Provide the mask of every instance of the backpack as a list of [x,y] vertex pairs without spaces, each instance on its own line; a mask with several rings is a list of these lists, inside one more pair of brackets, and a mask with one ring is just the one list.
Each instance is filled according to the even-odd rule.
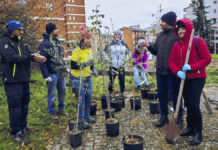
[[[195,36],[193,38],[195,49],[196,47],[196,51],[199,58],[201,59],[198,48],[198,38],[199,37]],[[174,50],[175,49],[178,43],[178,42],[177,40],[174,46]]]

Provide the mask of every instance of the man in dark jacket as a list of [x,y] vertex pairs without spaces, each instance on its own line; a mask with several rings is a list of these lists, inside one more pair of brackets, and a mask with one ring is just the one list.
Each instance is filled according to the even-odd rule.
[[48,91],[47,92],[48,111],[52,119],[58,119],[58,117],[55,112],[55,106],[56,88],[58,92],[58,100],[59,104],[58,107],[59,109],[58,114],[63,115],[67,115],[67,114],[64,110],[65,103],[64,102],[66,94],[66,86],[64,74],[65,73],[67,69],[65,63],[63,59],[63,50],[62,46],[60,42],[57,38],[59,30],[57,28],[55,24],[51,23],[50,23],[46,25],[46,33],[43,34],[44,38],[39,47],[40,53],[41,55],[46,57],[48,60],[44,63],[40,63],[40,68],[43,76],[46,82],[47,87]]
[[27,117],[30,98],[29,82],[30,78],[30,61],[45,62],[46,58],[42,56],[38,53],[33,53],[28,46],[22,39],[23,33],[23,26],[20,22],[16,21],[12,21],[6,24],[7,30],[3,35],[0,41],[0,53],[2,58],[3,72],[3,76],[2,76],[7,97],[8,106],[9,110],[9,116],[10,122],[11,134],[14,135],[14,140],[20,143],[24,142],[23,133],[28,130],[27,121]]
[[[161,26],[163,30],[163,31],[159,33],[155,42],[154,45],[150,45],[147,41],[143,44],[148,47],[148,49],[152,54],[157,55],[156,70],[157,85],[158,91],[158,96],[160,103],[161,115],[159,121],[155,123],[156,128],[157,127],[162,127],[164,124],[169,122],[168,115],[168,91],[170,91],[173,102],[174,111],[175,110],[177,99],[176,95],[175,94],[172,89],[172,80],[173,76],[171,71],[170,71],[168,62],[171,51],[173,44],[177,39],[175,35],[173,30],[173,26],[176,21],[176,14],[172,11],[165,14],[161,17]],[[183,126],[183,122],[182,118],[183,114],[182,104],[181,104],[179,112],[179,118],[178,116],[177,124],[181,127]]]

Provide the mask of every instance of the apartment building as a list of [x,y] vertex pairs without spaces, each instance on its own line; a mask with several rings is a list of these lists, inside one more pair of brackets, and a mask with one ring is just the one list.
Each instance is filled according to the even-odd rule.
[[67,45],[72,45],[79,38],[80,34],[79,29],[81,25],[86,26],[85,11],[85,0],[34,0],[30,1],[26,0],[18,0],[18,2],[22,5],[28,5],[28,2],[33,3],[33,7],[30,12],[30,13],[34,20],[36,20],[39,31],[37,38],[39,38],[39,40],[42,40],[42,35],[45,31],[45,25],[50,22],[55,23],[60,31],[59,39]]
[[145,39],[146,37],[146,31],[145,29],[141,29],[140,26],[141,25],[134,25],[136,26],[124,27],[121,29],[123,32],[123,39],[126,44],[127,44],[130,49],[133,49],[136,45],[138,40],[141,39]]

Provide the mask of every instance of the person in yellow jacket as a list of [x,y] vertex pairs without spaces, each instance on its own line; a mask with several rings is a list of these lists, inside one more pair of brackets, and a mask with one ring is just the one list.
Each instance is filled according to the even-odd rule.
[[[81,36],[79,46],[73,50],[72,55],[71,62],[70,83],[72,87],[73,92],[74,92],[79,103],[79,111],[79,118],[82,119],[83,128],[85,128],[86,129],[90,127],[89,123],[92,123],[96,122],[94,118],[90,116],[90,109],[92,97],[92,81],[91,76],[92,72],[97,76],[98,74],[94,67],[93,62],[93,58],[92,51],[90,47],[91,43],[91,38],[90,40],[91,34],[83,27],[79,30],[81,30]],[[82,82],[80,87],[80,77],[82,78]],[[80,91],[80,95],[81,99],[79,101],[79,89]]]

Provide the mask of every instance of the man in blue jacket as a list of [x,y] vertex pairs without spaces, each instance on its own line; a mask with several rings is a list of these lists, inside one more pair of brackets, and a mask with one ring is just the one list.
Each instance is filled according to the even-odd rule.
[[3,75],[2,77],[7,97],[8,106],[11,132],[11,134],[15,136],[13,137],[16,142],[23,143],[24,141],[24,133],[29,130],[27,124],[28,106],[29,108],[30,94],[29,84],[30,76],[30,61],[45,62],[46,58],[42,56],[38,53],[33,53],[26,42],[22,38],[23,34],[24,34],[23,30],[23,26],[20,22],[16,21],[12,21],[6,24],[7,30],[3,35],[0,41],[0,52],[2,59],[3,71]]
[[[64,110],[65,103],[64,102],[66,94],[66,86],[64,74],[67,70],[65,63],[63,59],[63,50],[62,46],[60,42],[57,38],[59,31],[54,23],[50,23],[46,25],[46,33],[43,34],[44,39],[41,43],[39,47],[40,53],[41,55],[46,57],[47,59],[48,60],[44,63],[40,63],[40,68],[43,76],[46,82],[47,88],[47,93],[48,111],[52,119],[58,119],[57,113],[58,114],[62,115],[66,115],[68,114]],[[59,101],[58,108],[59,110],[56,114],[55,110],[55,106],[56,88],[58,92],[58,103]]]

